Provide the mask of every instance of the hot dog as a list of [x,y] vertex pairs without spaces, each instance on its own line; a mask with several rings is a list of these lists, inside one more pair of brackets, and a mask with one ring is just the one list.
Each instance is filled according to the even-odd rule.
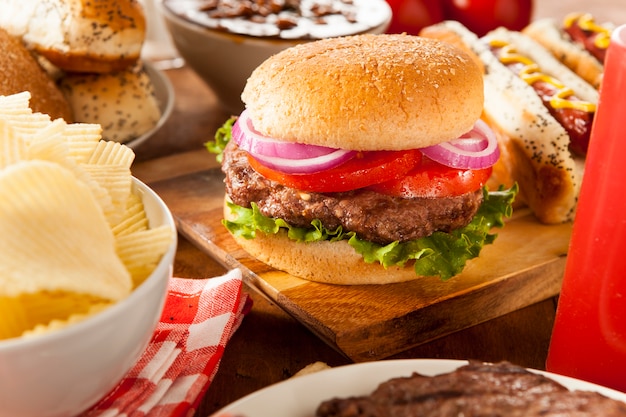
[[494,168],[492,179],[494,184],[518,182],[520,188],[519,200],[527,204],[541,222],[552,224],[572,220],[581,183],[586,148],[598,98],[597,90],[556,59],[550,52],[526,35],[500,28],[480,38],[459,23],[447,21],[424,29],[420,35],[428,37],[453,39],[473,52],[483,63],[485,100],[483,117],[497,133],[502,156]]
[[545,64],[546,60],[545,55],[518,33],[499,30],[487,35],[485,40],[493,54],[497,57],[500,62],[534,89],[550,113],[562,126],[570,137],[569,147],[571,151],[578,155],[584,156],[587,150],[597,99],[597,93],[588,86],[569,76],[558,68],[551,68]]
[[523,32],[545,47],[558,59],[584,79],[598,89],[602,80],[604,58],[610,39],[611,32],[614,28],[614,24],[608,23],[598,24],[592,15],[585,13],[570,13],[560,22],[554,19],[541,19],[533,22],[525,28]]

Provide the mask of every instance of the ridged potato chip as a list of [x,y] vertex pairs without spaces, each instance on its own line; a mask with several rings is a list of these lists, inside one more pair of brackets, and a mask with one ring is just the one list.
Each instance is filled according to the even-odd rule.
[[100,142],[102,129],[99,125],[79,123],[75,123],[73,124],[68,124],[64,132],[64,140],[67,142],[69,150],[69,155],[78,163],[86,163],[93,153],[99,142]]
[[121,166],[129,168],[134,160],[134,153],[131,148],[128,147],[117,142],[112,142],[100,141],[96,146],[87,161],[87,163],[97,165],[112,165]]
[[137,286],[146,279],[159,262],[161,254],[165,252],[171,241],[171,234],[168,227],[158,227],[160,228],[149,229],[119,236],[117,240],[117,248],[120,258],[130,273],[135,286]]
[[28,161],[12,165],[0,172],[0,248],[0,296],[17,296],[24,293],[61,290],[90,295],[114,301],[122,299],[130,293],[132,286],[130,274],[116,253],[114,235],[89,188],[64,167],[47,161]]
[[28,147],[26,143],[22,138],[9,123],[1,119],[0,120],[0,170],[10,165],[25,159],[27,158],[28,151]]
[[141,197],[133,193],[131,167],[135,156],[133,150],[119,143],[101,140],[102,127],[95,124],[68,124],[61,119],[51,120],[48,115],[33,113],[29,106],[30,94],[26,92],[9,96],[0,96],[0,317],[0,340],[13,337],[35,336],[57,330],[82,320],[124,298],[152,272],[174,238],[168,228],[150,229]]
[[112,227],[113,232],[117,239],[118,238],[124,235],[148,229],[149,225],[149,222],[145,212],[143,204],[140,197],[134,194],[131,194],[127,202],[127,206],[123,216],[119,223],[118,223]]
[[77,323],[88,318],[93,315],[98,313],[113,305],[110,303],[97,303],[91,305],[88,311],[84,313],[75,313],[65,320],[55,319],[45,324],[37,324],[34,328],[26,330],[21,336],[24,337],[33,337],[55,331],[66,327],[72,324]]
[[0,340],[13,337],[18,337],[44,323],[50,323],[55,320],[60,321],[66,321],[77,315],[86,316],[92,311],[92,307],[96,305],[107,306],[113,304],[97,297],[63,291],[40,291],[30,294],[21,294],[16,297],[0,297],[0,314],[3,318],[0,322]]
[[29,141],[31,135],[37,133],[40,129],[44,128],[50,124],[51,120],[49,115],[38,113],[33,113],[29,106],[30,93],[25,92],[9,96],[2,96],[0,103],[0,118],[6,121],[17,131]]

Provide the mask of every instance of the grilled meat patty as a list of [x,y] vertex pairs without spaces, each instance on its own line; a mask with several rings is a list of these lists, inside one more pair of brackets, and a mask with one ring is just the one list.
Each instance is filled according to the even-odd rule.
[[384,195],[367,189],[336,193],[318,193],[301,191],[281,185],[264,177],[252,169],[248,162],[247,153],[241,150],[231,141],[225,149],[222,169],[226,176],[225,180],[226,192],[234,203],[240,206],[249,207],[252,202],[257,204],[262,214],[268,217],[279,218],[294,226],[303,227],[311,227],[311,221],[318,218],[327,229],[333,230],[340,226],[345,230],[354,232],[362,239],[381,244],[386,244],[396,241],[404,242],[428,236],[437,231],[449,232],[467,225],[475,215],[482,201],[482,190],[455,197],[439,198],[417,198],[409,199]]
[[416,374],[410,377],[393,378],[383,383],[369,396],[330,399],[321,403],[316,412],[316,417],[382,417],[393,416],[466,417],[577,416],[626,416],[626,404],[609,398],[595,392],[585,391],[570,391],[560,384],[542,375],[530,372],[523,368],[506,362],[494,364],[471,363],[452,372],[432,377]]

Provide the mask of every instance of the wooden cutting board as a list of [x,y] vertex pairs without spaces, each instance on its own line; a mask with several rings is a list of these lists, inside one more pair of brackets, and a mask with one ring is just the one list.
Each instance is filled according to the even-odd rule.
[[327,343],[356,362],[381,359],[431,340],[514,311],[558,294],[560,287],[571,230],[571,224],[551,226],[542,225],[527,211],[518,211],[499,232],[495,243],[484,248],[480,258],[470,262],[462,274],[445,282],[435,278],[420,279],[412,282],[384,285],[339,286],[309,282],[273,269],[253,259],[236,244],[221,223],[224,191],[221,172],[215,168],[150,183],[151,187],[162,197],[173,213],[181,234],[228,268],[240,268],[248,285],[288,312]]

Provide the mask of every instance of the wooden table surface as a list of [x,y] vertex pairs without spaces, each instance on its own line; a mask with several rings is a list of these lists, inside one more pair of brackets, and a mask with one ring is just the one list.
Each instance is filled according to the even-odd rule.
[[[195,415],[205,416],[239,398],[259,389],[288,378],[310,363],[321,361],[335,367],[352,362],[324,343],[302,325],[278,307],[250,290],[254,303],[253,308],[227,346],[217,374]],[[216,95],[189,69],[185,67],[166,71],[175,88],[176,98],[174,111],[166,125],[152,138],[135,149],[137,157],[132,170],[136,176],[148,183],[206,169],[216,165],[215,159],[204,150],[203,143],[212,138],[215,131],[229,115],[221,110]],[[548,299],[523,309],[433,341],[394,356],[393,358],[477,359],[487,361],[507,360],[530,368],[543,369],[555,313],[556,299]],[[535,17],[552,16],[559,18],[571,11],[589,11],[599,20],[626,24],[626,7],[621,0],[571,0],[555,2],[535,0]],[[217,276],[225,272],[223,267],[181,237],[175,264],[175,275],[180,277],[199,278]]]

